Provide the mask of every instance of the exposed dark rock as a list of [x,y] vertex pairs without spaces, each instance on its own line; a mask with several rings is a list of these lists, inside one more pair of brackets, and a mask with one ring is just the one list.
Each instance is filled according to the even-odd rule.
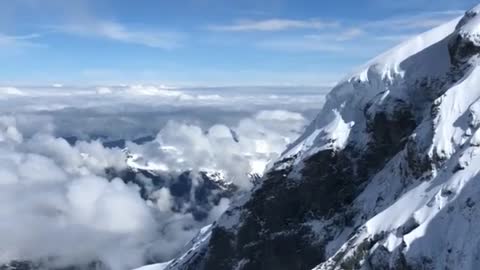
[[221,175],[210,174],[203,172],[196,173],[188,171],[179,174],[173,173],[163,173],[140,169],[129,169],[118,171],[112,168],[105,170],[109,179],[119,177],[126,183],[134,183],[140,187],[140,194],[144,200],[153,200],[152,195],[154,192],[163,188],[168,188],[174,200],[172,211],[177,212],[191,212],[196,220],[201,221],[207,218],[210,211],[214,206],[218,205],[222,198],[230,199],[237,193],[238,187],[221,179]]
[[[371,137],[369,151],[357,151],[354,144],[339,152],[331,150],[322,151],[305,160],[299,181],[290,178],[291,169],[287,159],[284,168],[270,171],[264,178],[262,185],[254,191],[251,197],[245,204],[234,210],[240,213],[240,224],[233,230],[219,226],[214,227],[208,247],[208,252],[200,252],[195,258],[195,266],[187,264],[181,269],[206,269],[210,270],[227,269],[258,270],[262,269],[291,270],[299,270],[310,269],[325,260],[325,245],[337,230],[333,229],[330,236],[327,231],[324,241],[319,241],[317,236],[310,226],[304,225],[313,219],[330,219],[334,221],[334,227],[340,229],[354,225],[352,221],[355,215],[351,207],[353,201],[363,189],[370,176],[384,166],[385,162],[403,148],[406,142],[406,138],[417,125],[408,111],[408,106],[400,106],[389,114],[378,112],[371,115],[367,128]],[[342,262],[353,267],[355,258],[350,258]],[[364,257],[366,251],[359,251],[357,258]],[[369,242],[368,249],[373,244]]]

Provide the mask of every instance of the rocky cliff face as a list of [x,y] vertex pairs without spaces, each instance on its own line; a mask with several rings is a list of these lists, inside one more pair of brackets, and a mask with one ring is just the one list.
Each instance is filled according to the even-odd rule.
[[480,7],[476,7],[460,18],[414,38],[373,60],[358,72],[338,84],[328,96],[326,105],[316,119],[265,176],[261,185],[229,209],[214,226],[200,235],[190,251],[168,265],[167,269],[197,270],[236,269],[252,270],[263,269],[476,269],[480,262],[479,212],[480,192],[480,130],[480,69],[478,60],[480,51]]

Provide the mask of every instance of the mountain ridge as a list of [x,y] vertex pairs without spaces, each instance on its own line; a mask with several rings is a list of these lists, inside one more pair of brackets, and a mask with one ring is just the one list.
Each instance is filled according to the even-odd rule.
[[479,52],[480,5],[456,19],[408,41],[371,61],[358,73],[339,83],[328,96],[325,106],[317,118],[264,177],[263,184],[256,188],[251,195],[231,206],[199,245],[168,265],[166,269],[323,269],[474,269],[480,263],[478,229],[474,226],[480,219],[480,212],[477,208],[480,191],[477,181],[480,165],[479,132],[480,69],[478,65]]

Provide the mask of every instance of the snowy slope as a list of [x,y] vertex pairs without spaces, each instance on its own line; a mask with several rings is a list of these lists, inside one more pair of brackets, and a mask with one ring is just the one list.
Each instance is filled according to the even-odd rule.
[[301,137],[287,149],[273,168],[264,178],[263,185],[254,190],[252,194],[234,205],[224,214],[208,236],[209,245],[201,244],[188,252],[188,256],[178,259],[166,269],[456,269],[477,269],[480,264],[480,188],[480,61],[480,5],[469,11],[463,16],[408,41],[369,62],[357,72],[343,80],[332,90],[322,111]]
[[[478,202],[480,188],[478,184],[480,161],[477,138],[478,130],[478,101],[480,97],[480,69],[478,65],[480,19],[478,6],[464,16],[406,42],[372,61],[362,71],[341,83],[329,95],[326,107],[306,134],[283,155],[298,154],[303,158],[325,148],[336,148],[338,152],[348,143],[368,147],[369,136],[357,131],[363,129],[354,126],[367,122],[363,117],[380,112],[388,112],[400,101],[407,103],[417,122],[417,127],[411,134],[405,147],[389,160],[386,166],[372,177],[371,181],[352,204],[361,214],[362,219],[356,219],[352,237],[340,239],[331,242],[327,251],[328,261],[319,265],[317,269],[341,269],[349,267],[367,269],[396,269],[405,266],[426,269],[476,269],[479,264],[480,241],[476,237],[479,233],[478,225],[480,213],[475,206]],[[424,160],[428,164],[418,172],[414,160]],[[345,125],[338,125],[331,131],[331,124],[340,123],[349,123],[350,129],[345,130]],[[334,115],[333,120],[325,120],[326,115]],[[365,107],[366,114],[358,114]]]
[[166,262],[164,263],[154,264],[141,267],[139,268],[134,269],[136,270],[163,270],[167,267],[170,262]]
[[[395,268],[404,263],[412,267],[428,267],[434,269],[475,269],[479,263],[478,253],[480,241],[474,237],[480,233],[477,224],[480,212],[475,208],[480,190],[477,182],[480,163],[477,139],[478,127],[478,101],[480,97],[480,70],[478,65],[480,18],[480,6],[469,11],[461,20],[455,20],[405,43],[376,59],[363,71],[337,86],[330,95],[328,104],[334,108],[344,107],[341,118],[361,124],[363,120],[351,119],[354,110],[370,106],[369,110],[389,110],[383,103],[395,98],[406,101],[414,111],[418,126],[411,134],[405,147],[393,157],[383,170],[377,173],[353,205],[361,211],[366,222],[358,221],[354,236],[344,243],[342,247],[331,254],[328,262],[320,265],[319,269],[340,269],[346,266],[339,263],[338,257],[343,257],[340,261],[347,262],[362,252],[366,253],[362,259],[358,259],[358,267],[375,269],[380,265]],[[322,144],[316,139],[317,145],[305,148],[305,143],[300,140],[293,149],[309,154]],[[413,159],[423,159],[428,163],[421,175],[416,174],[416,168],[410,164]],[[361,141],[365,136],[355,134],[348,141]],[[317,119],[314,134],[324,129]],[[364,250],[363,245],[369,241],[372,247]]]
[[[419,93],[415,87],[408,87],[413,83],[423,80],[430,81],[444,79],[450,68],[450,61],[448,55],[448,36],[452,34],[460,19],[459,18],[405,42],[371,61],[357,72],[340,82],[327,96],[327,101],[322,111],[307,129],[305,133],[285,151],[282,158],[287,158],[300,153],[302,157],[297,160],[304,159],[308,156],[323,149],[344,148],[353,126],[364,123],[364,115],[363,110],[367,104],[380,106],[388,99],[408,99],[413,96],[420,98],[431,93]],[[350,138],[358,140],[364,139],[359,137]]]

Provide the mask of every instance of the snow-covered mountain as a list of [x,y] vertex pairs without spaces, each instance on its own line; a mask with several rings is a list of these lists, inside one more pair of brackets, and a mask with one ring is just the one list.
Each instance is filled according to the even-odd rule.
[[326,104],[316,119],[296,142],[292,144],[264,177],[263,183],[228,210],[213,227],[203,231],[192,248],[182,256],[168,264],[165,269],[195,270],[240,269],[435,269],[477,269],[480,264],[480,226],[480,129],[480,5],[463,16],[408,41],[369,62],[357,72],[340,82],[328,95]]

